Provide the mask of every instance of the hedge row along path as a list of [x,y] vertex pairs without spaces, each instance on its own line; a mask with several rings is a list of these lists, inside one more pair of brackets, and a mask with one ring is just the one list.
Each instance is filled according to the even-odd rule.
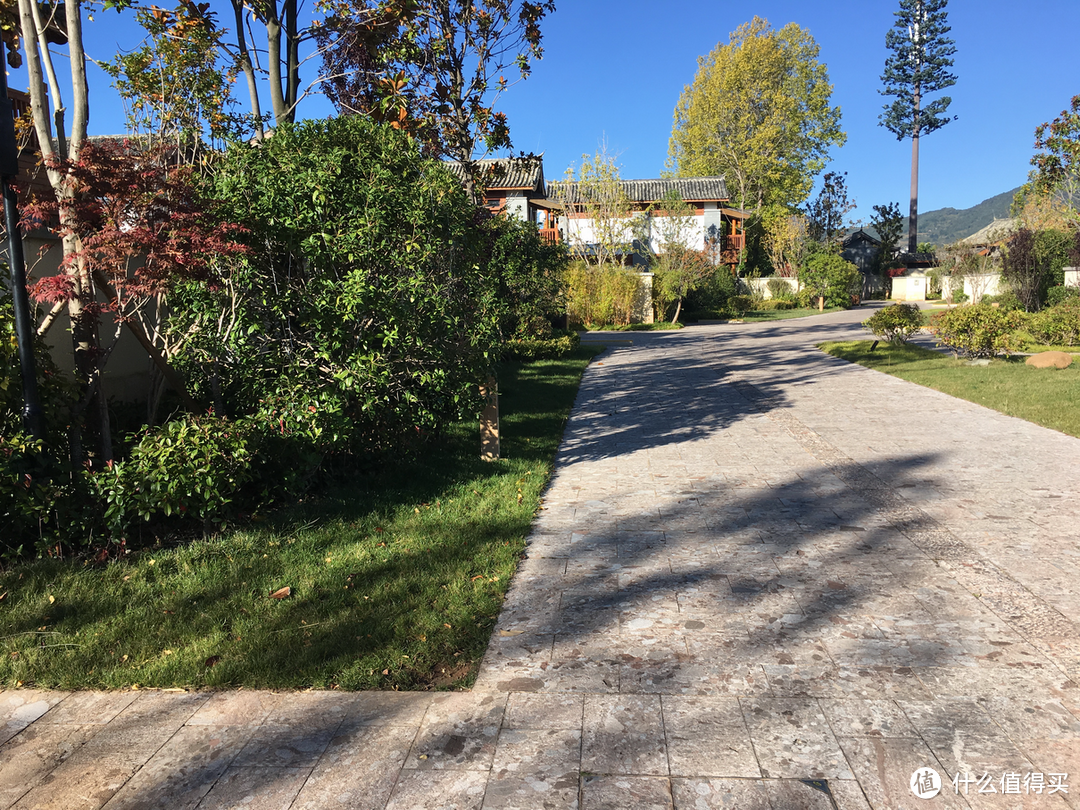
[[[909,785],[913,771],[934,768],[945,784],[931,806],[1068,808],[1080,797],[1080,550],[1080,441],[828,356],[815,343],[863,337],[864,309],[795,321],[706,327],[635,335],[601,355],[588,370],[557,461],[557,470],[473,691],[454,693],[0,693],[0,807],[220,807],[555,808],[892,808],[922,806]],[[977,794],[985,773],[998,796]]]

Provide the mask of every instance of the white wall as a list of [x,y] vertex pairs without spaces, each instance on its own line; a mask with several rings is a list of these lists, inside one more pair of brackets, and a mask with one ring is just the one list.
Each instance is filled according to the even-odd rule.
[[[566,241],[572,246],[595,243],[599,241],[597,237],[595,223],[591,218],[580,218],[564,215],[561,219],[565,232]],[[704,217],[700,215],[682,218],[688,223],[685,233],[688,248],[702,251],[705,247],[705,236]],[[661,253],[660,244],[664,231],[663,217],[655,216],[650,218],[648,229],[650,248],[656,255]],[[626,220],[620,238],[630,241],[632,237],[634,218],[642,215],[636,214]],[[706,205],[717,205],[710,203]]]

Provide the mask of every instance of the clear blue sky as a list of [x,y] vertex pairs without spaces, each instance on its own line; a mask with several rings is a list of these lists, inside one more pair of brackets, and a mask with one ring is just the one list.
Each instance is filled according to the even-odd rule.
[[[885,56],[884,37],[893,20],[897,0],[801,0],[760,0],[752,4],[708,4],[630,0],[557,0],[558,11],[543,23],[545,58],[535,65],[532,77],[507,91],[499,107],[508,114],[515,149],[545,153],[545,176],[553,180],[606,138],[609,149],[617,154],[623,178],[656,178],[664,169],[675,104],[684,86],[693,80],[698,57],[710,51],[756,12],[778,28],[791,21],[808,29],[819,44],[834,87],[833,102],[841,107],[848,144],[834,152],[830,169],[847,172],[850,191],[860,206],[854,216],[869,218],[872,205],[896,200],[906,213],[910,166],[910,140],[901,142],[877,123],[885,99],[878,92]],[[951,112],[960,118],[923,140],[921,150],[920,210],[946,207],[964,208],[1023,183],[1028,172],[1035,126],[1058,115],[1080,89],[1075,37],[1080,28],[1080,0],[1032,0],[1020,4],[998,0],[954,0],[948,10],[957,50]],[[130,49],[141,39],[131,13],[100,12],[86,25],[89,54],[109,59],[119,47]],[[124,113],[104,74],[95,70],[92,86],[91,134],[113,134],[123,131]],[[322,97],[305,100],[300,109],[303,117],[322,117],[333,112]],[[13,88],[26,88],[19,70],[10,77]],[[304,80],[314,79],[314,64],[304,72]],[[224,23],[227,6],[215,2]]]

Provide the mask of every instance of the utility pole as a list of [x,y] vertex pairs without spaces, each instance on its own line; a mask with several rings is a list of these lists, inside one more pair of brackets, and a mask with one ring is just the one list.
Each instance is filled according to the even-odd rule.
[[17,195],[10,182],[18,175],[18,151],[16,142],[12,107],[8,94],[6,71],[6,46],[0,41],[0,183],[2,190],[5,224],[8,237],[8,254],[16,333],[23,389],[23,426],[37,441],[44,438],[42,410],[38,394],[30,310],[26,287],[25,265],[21,232],[18,225],[19,220]]

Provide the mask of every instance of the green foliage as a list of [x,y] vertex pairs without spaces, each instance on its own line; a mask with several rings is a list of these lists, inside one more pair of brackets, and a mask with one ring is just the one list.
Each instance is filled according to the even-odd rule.
[[857,267],[852,263],[845,260],[838,254],[826,251],[817,253],[811,256],[799,273],[799,279],[812,298],[824,297],[826,306],[849,308],[853,303],[853,296],[858,295],[861,290],[862,277]]
[[224,30],[218,27],[215,13],[194,3],[181,3],[175,9],[143,8],[136,11],[136,20],[146,32],[147,40],[133,50],[119,53],[114,61],[99,63],[111,77],[127,109],[129,130],[157,144],[163,142],[181,146],[187,161],[195,161],[205,125],[212,139],[225,139],[235,127],[228,110],[235,103],[231,97],[230,86],[236,76],[236,67],[223,68],[218,62]]
[[1028,321],[1028,329],[1032,335],[1043,343],[1053,345],[1073,346],[1080,343],[1080,295],[1071,295],[1060,303],[1032,315]]
[[[95,562],[82,555],[0,565],[0,688],[14,688],[19,680],[39,688],[112,689],[132,687],[335,689],[427,689],[468,685],[469,669],[483,656],[504,595],[525,544],[582,373],[595,349],[583,349],[566,359],[500,367],[504,459],[491,463],[479,460],[475,420],[450,426],[444,440],[420,457],[390,459],[379,467],[349,477],[250,525],[185,544],[166,543],[145,553],[125,554],[118,547],[107,562]],[[292,587],[291,599],[269,599],[267,595],[286,585]],[[47,623],[47,635],[35,631]]]
[[500,337],[504,339],[545,339],[551,335],[550,316],[560,310],[564,295],[562,272],[568,260],[565,245],[545,242],[534,225],[508,216],[497,216],[481,224],[481,244],[483,259],[489,271],[489,277],[497,286],[493,303]]
[[580,346],[580,337],[578,333],[573,331],[565,331],[545,339],[526,338],[522,339],[512,339],[506,343],[506,347],[503,354],[505,360],[528,361],[551,359],[557,359],[569,356]]
[[111,471],[98,474],[97,484],[107,504],[106,520],[118,535],[140,518],[145,521],[163,516],[184,515],[206,522],[221,522],[226,507],[235,500],[244,486],[256,478],[254,447],[257,425],[251,420],[226,420],[216,417],[183,416],[161,427],[147,431],[134,447],[128,460],[114,464]]
[[876,274],[885,275],[888,270],[896,266],[896,255],[900,239],[904,229],[904,218],[897,203],[893,202],[886,205],[877,205],[873,206],[874,215],[870,218],[870,225],[877,232],[880,243],[879,250],[875,257],[873,270]]
[[641,277],[638,272],[612,265],[591,266],[581,261],[574,261],[567,266],[562,277],[566,292],[566,312],[572,325],[629,324],[634,321],[639,310],[638,305],[641,294]]
[[700,285],[688,294],[686,305],[688,311],[696,313],[719,313],[724,311],[730,298],[739,293],[739,282],[727,266],[718,266],[702,281]]
[[875,336],[891,343],[906,343],[909,337],[917,332],[922,326],[922,314],[917,305],[905,303],[897,303],[876,311],[870,318],[863,321],[863,326],[870,330]]
[[886,46],[889,52],[881,79],[884,86],[883,95],[896,97],[895,101],[885,106],[879,122],[900,139],[932,133],[952,120],[945,115],[952,99],[944,95],[932,101],[928,97],[955,84],[956,76],[949,72],[956,50],[954,41],[946,36],[951,30],[947,20],[946,0],[900,0],[894,26],[886,33]]
[[669,243],[667,251],[657,258],[654,269],[653,293],[662,321],[671,306],[675,305],[675,311],[671,318],[671,322],[677,322],[685,299],[689,293],[698,288],[715,270],[703,253]]
[[766,20],[757,17],[731,34],[730,41],[700,59],[694,82],[686,87],[677,105],[669,150],[669,162],[679,176],[723,175],[736,205],[756,210],[772,202],[793,208],[807,198],[816,175],[824,168],[830,146],[842,146],[846,137],[840,128],[841,108],[830,106],[832,88],[826,66],[818,61],[819,47],[809,32],[793,23],[775,31]]
[[495,110],[495,103],[512,80],[524,80],[530,75],[532,62],[543,57],[541,22],[556,9],[553,0],[499,0],[476,3],[459,0],[426,0],[422,3],[356,2],[352,0],[323,0],[319,6],[328,14],[325,23],[314,28],[312,34],[319,46],[327,95],[342,115],[359,114],[391,122],[422,140],[427,154],[451,157],[464,165],[470,196],[482,183],[475,155],[512,149],[506,114]]
[[1062,112],[1059,117],[1050,122],[1042,124],[1035,129],[1035,147],[1041,150],[1030,161],[1035,168],[1034,186],[1041,192],[1058,195],[1075,213],[1080,204],[1080,94],[1072,98],[1070,107]]
[[415,142],[402,133],[357,116],[278,127],[273,137],[260,146],[234,145],[221,160],[212,189],[223,208],[250,230],[251,256],[233,266],[217,291],[189,290],[175,300],[174,328],[176,335],[193,335],[179,359],[196,393],[221,404],[231,416],[255,414],[268,400],[295,401],[298,391],[305,409],[327,419],[311,426],[311,437],[339,451],[398,447],[470,411],[478,405],[478,386],[498,346],[500,325],[508,320],[508,304],[500,297],[501,270],[486,262],[485,250],[518,277],[536,264],[530,258],[508,263],[509,245],[528,236],[512,226],[494,226],[494,241],[486,240],[459,183],[442,165],[422,158]]
[[766,283],[767,289],[769,290],[772,300],[794,301],[795,297],[795,292],[792,286],[784,280],[778,279],[769,279]]
[[984,304],[995,305],[1000,309],[1007,311],[1023,310],[1023,305],[1019,298],[1012,291],[1007,291],[994,295],[983,296],[980,302]]
[[1064,268],[1072,265],[1074,253],[1080,240],[1080,231],[1075,230],[1071,231],[1055,229],[1044,229],[1035,232],[1035,250],[1038,261],[1044,269],[1044,274],[1048,276],[1047,283],[1052,286],[1064,284]]
[[788,310],[792,310],[796,308],[796,303],[794,298],[787,299],[781,298],[773,298],[754,303],[754,310],[759,311]]
[[1037,233],[1027,228],[1020,228],[1008,240],[1003,261],[1003,277],[1010,285],[1028,312],[1034,312],[1039,309],[1051,282],[1050,268],[1047,255],[1039,249]]
[[936,332],[938,345],[947,346],[963,356],[975,358],[1007,354],[1014,350],[1014,342],[1011,333],[1022,325],[1024,313],[1005,311],[983,303],[960,307],[937,313],[932,317],[931,324]]
[[729,298],[727,308],[737,317],[741,317],[753,308],[753,301],[750,296],[742,295],[734,295]]
[[1052,307],[1080,297],[1080,287],[1053,286],[1047,292],[1046,301],[1048,306]]
[[845,218],[856,206],[855,201],[849,198],[846,183],[846,173],[829,172],[824,175],[821,189],[818,195],[807,207],[807,233],[810,239],[827,248],[837,248],[843,240],[843,235],[846,227]]

